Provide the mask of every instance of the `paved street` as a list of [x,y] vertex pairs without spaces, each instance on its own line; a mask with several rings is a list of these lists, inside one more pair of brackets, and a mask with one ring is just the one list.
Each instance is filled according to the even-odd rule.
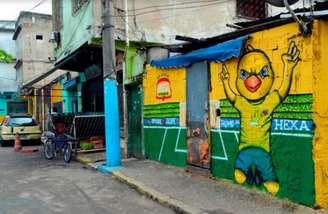
[[94,171],[85,169],[80,163],[73,162],[67,166],[62,159],[48,161],[43,158],[40,153],[29,154],[15,153],[12,148],[0,148],[0,214],[33,214],[64,213],[75,214],[134,213],[174,213],[169,209],[165,208],[145,197],[140,195],[132,189],[108,176],[103,175]]

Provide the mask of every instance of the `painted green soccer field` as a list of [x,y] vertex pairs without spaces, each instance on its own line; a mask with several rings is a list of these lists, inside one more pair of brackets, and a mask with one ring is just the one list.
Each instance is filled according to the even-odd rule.
[[150,127],[144,126],[144,133],[145,155],[146,157],[153,160],[157,160],[163,163],[169,164],[182,167],[186,166],[187,155],[186,146],[186,129],[182,127],[164,127],[148,126]]
[[[272,159],[280,185],[280,189],[278,196],[282,198],[287,197],[293,201],[307,205],[313,205],[315,201],[314,182],[314,166],[312,158],[312,134],[305,135],[291,134],[272,133],[271,138],[271,143]],[[224,178],[232,180],[234,179],[234,168],[235,162],[238,152],[239,131],[221,130],[212,130],[211,136],[212,150],[211,170],[213,175],[220,178]],[[221,159],[214,159],[213,156],[224,157],[226,152],[227,160]]]

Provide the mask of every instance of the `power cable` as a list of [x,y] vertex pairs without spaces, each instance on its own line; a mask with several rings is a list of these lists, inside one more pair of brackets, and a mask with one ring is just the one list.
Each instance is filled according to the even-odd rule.
[[[138,21],[138,23],[142,23],[156,20],[164,20],[178,16],[180,17],[182,16],[191,15],[193,14],[189,14],[192,12],[198,11],[202,9],[203,8],[197,8],[197,9],[190,11],[189,12],[189,13],[179,14],[171,15],[163,17],[157,18],[149,19]],[[128,24],[130,29],[131,29],[133,33],[138,33],[136,32],[144,33],[142,32],[135,27],[134,27],[129,24]],[[221,0],[220,4],[221,3],[229,2],[229,0]],[[122,19],[125,23],[126,21],[124,16],[120,16],[121,20]],[[134,30],[135,28],[136,30]]]
[[168,7],[172,6],[174,7],[178,5],[183,5],[194,4],[198,4],[212,2],[217,2],[221,0],[203,0],[201,1],[196,1],[184,2],[172,4],[166,4],[150,6],[128,10],[130,12],[144,10],[155,8]]
[[42,0],[30,9],[27,11],[31,11],[42,5],[44,3],[45,3],[46,0]]
[[[227,2],[229,2],[229,0],[216,0],[214,3],[204,4],[199,5],[195,6],[176,7],[165,8],[152,10],[144,12],[136,13],[137,14],[128,15],[129,17],[140,16],[145,15],[162,11],[171,10],[180,10],[196,8],[200,8],[210,6],[221,4]],[[124,17],[126,16],[118,15],[114,15],[110,17]]]

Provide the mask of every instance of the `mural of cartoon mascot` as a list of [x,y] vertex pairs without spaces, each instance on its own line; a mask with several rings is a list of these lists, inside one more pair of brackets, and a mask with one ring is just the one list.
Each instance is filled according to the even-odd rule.
[[226,66],[223,63],[221,76],[226,96],[231,103],[239,112],[241,120],[240,123],[240,137],[238,149],[239,151],[235,164],[234,176],[237,183],[242,184],[246,183],[259,186],[263,184],[268,192],[275,194],[279,191],[279,183],[273,165],[270,150],[270,133],[272,116],[274,111],[277,107],[286,97],[290,90],[294,69],[300,60],[300,52],[295,43],[294,41],[289,44],[288,52],[282,55],[283,69],[282,81],[279,88],[273,88],[273,84],[275,80],[275,75],[269,57],[261,50],[255,49],[250,46],[248,46],[238,62],[236,85],[237,90],[239,94],[237,94],[230,88],[230,76]]

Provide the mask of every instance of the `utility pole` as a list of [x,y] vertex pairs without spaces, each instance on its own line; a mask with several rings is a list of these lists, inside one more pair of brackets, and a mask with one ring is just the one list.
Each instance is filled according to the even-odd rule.
[[127,107],[127,95],[125,85],[126,76],[127,72],[127,60],[129,45],[130,41],[129,40],[129,24],[128,5],[128,0],[124,0],[125,21],[125,48],[123,64],[123,79],[122,83],[123,97],[123,120],[125,147],[125,154],[127,154],[128,134],[128,128],[127,124],[128,120]]
[[102,15],[103,27],[102,36],[103,58],[103,68],[104,90],[104,94],[105,130],[106,152],[106,163],[98,169],[103,172],[108,172],[112,170],[112,169],[121,165],[120,144],[120,131],[119,118],[118,97],[118,93],[116,75],[115,43],[114,32],[115,34],[114,13],[114,9],[113,0],[102,0]]

